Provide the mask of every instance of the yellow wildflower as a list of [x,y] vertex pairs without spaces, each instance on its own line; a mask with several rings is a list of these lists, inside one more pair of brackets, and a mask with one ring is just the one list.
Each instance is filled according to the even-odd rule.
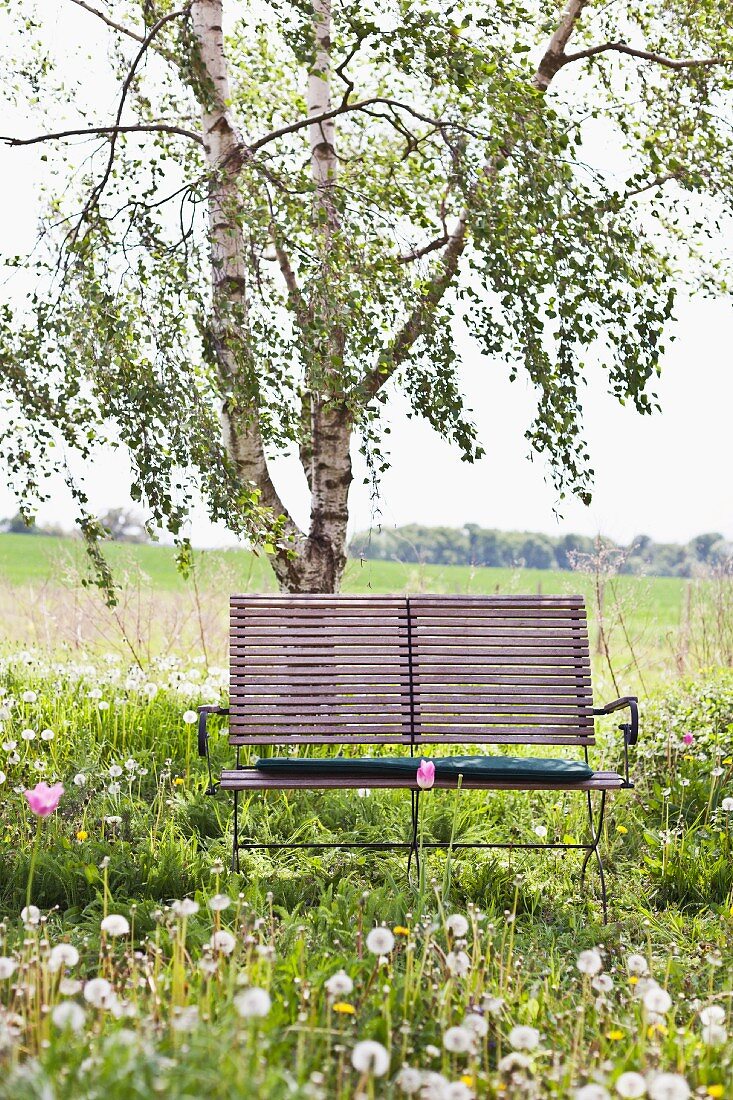
[[620,834],[624,835],[628,833],[628,828],[622,825],[617,825],[616,828],[616,832]]
[[354,1015],[356,1011],[353,1005],[345,1002],[337,1002],[332,1006],[335,1012],[347,1015]]
[[616,1029],[611,1031],[607,1034],[607,1038],[612,1041],[618,1041],[624,1038],[624,1032],[618,1029]]
[[469,1088],[473,1088],[475,1084],[475,1078],[470,1074],[465,1074],[460,1077],[460,1081]]
[[668,1031],[667,1026],[657,1022],[649,1026],[647,1033],[648,1038],[652,1039],[656,1033],[663,1035],[667,1035]]
[[633,986],[637,984],[639,979],[637,975],[631,975],[629,978],[629,983]]
[[393,927],[393,933],[396,935],[409,936],[410,932],[409,928],[402,926],[398,926]]
[[77,831],[76,836],[77,841],[81,843],[81,842],[85,841],[88,837],[88,833],[85,829],[81,829]]
[[723,1085],[719,1084],[713,1084],[708,1086],[707,1091],[707,1095],[714,1098],[720,1098],[724,1096],[724,1089]]
[[[723,764],[728,766],[733,765],[733,757],[726,757],[722,762]],[[717,1087],[719,1086],[715,1086],[713,1087]]]
[[695,757],[691,754],[685,754],[682,758],[686,761],[693,761]]
[[176,777],[173,782],[175,786],[180,786],[184,785],[184,779],[180,777]]

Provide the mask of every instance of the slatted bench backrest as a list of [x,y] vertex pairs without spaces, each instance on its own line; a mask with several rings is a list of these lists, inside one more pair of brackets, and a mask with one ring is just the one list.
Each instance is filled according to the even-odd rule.
[[582,597],[540,596],[233,596],[231,602],[230,740],[234,744],[477,744],[488,743],[592,745],[593,741],[592,698],[586,616]]

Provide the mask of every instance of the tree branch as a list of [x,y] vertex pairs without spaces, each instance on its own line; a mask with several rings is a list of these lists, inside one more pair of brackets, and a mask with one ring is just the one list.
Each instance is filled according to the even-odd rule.
[[370,106],[381,105],[406,112],[418,120],[426,123],[440,130],[454,129],[472,136],[480,136],[476,131],[459,123],[436,119],[418,111],[410,105],[397,100],[381,97],[371,97],[354,103],[342,102],[339,106],[313,116],[301,119],[264,135],[247,146],[248,153],[253,153],[272,141],[310,126],[318,124],[341,115],[357,111],[363,111]]
[[158,19],[144,38],[140,48],[131,64],[123,84],[114,125],[111,135],[109,155],[106,167],[101,180],[94,188],[84,208],[81,221],[86,217],[99,200],[110,177],[113,165],[116,145],[116,132],[120,125],[128,92],[138,66],[143,58],[154,38],[165,25],[173,20],[189,14],[190,4],[182,9],[170,12]]
[[181,127],[165,124],[133,124],[129,125],[112,125],[68,130],[39,135],[29,138],[19,138],[0,135],[0,141],[10,146],[25,146],[55,140],[78,136],[84,137],[111,133],[146,132],[161,132],[184,136],[203,146],[203,140],[201,135]]
[[[83,0],[70,0],[70,2],[94,15],[111,28],[131,39],[140,43],[145,42],[145,36],[113,20],[102,11],[87,3]],[[176,58],[168,51],[156,44],[152,44],[151,48],[157,53],[174,64],[178,64]]]
[[609,42],[562,56],[558,69],[576,61],[592,57],[608,52],[615,52],[655,63],[661,66],[674,70],[683,70],[693,68],[707,68],[722,65],[733,65],[733,57],[694,58],[688,59],[674,59],[655,52],[634,48],[623,42]]
[[[357,389],[365,404],[375,397],[384,384],[407,358],[414,344],[425,331],[444,295],[456,275],[460,258],[466,245],[470,203],[477,190],[478,183],[473,188],[452,232],[448,236],[441,259],[441,266],[425,289],[419,296],[417,304],[393,340],[391,348],[375,367],[365,374]],[[541,92],[546,92],[565,55],[565,48],[580,16],[590,0],[570,0],[567,9],[551,38],[531,83]],[[483,178],[490,178],[497,173],[497,159],[491,159],[484,164]],[[509,156],[511,149],[506,147],[502,152],[505,158]]]

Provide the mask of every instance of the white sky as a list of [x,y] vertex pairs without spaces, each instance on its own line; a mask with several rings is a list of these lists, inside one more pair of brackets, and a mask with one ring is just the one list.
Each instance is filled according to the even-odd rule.
[[[731,457],[733,310],[729,300],[680,302],[675,341],[668,348],[657,389],[663,413],[643,418],[606,395],[602,371],[590,373],[585,397],[586,433],[596,474],[594,500],[589,509],[572,499],[562,503],[563,520],[557,520],[552,511],[557,498],[540,460],[529,461],[523,434],[531,419],[534,402],[532,389],[520,379],[510,385],[506,368],[481,357],[466,338],[457,337],[466,361],[461,374],[469,408],[473,409],[487,456],[470,467],[423,422],[406,418],[406,403],[399,397],[392,403],[390,444],[393,466],[382,482],[382,522],[387,525],[410,523],[461,525],[467,522],[504,529],[605,534],[625,542],[642,532],[662,541],[685,541],[702,531],[717,530],[733,540],[733,479]],[[11,150],[0,146],[0,207],[5,213],[2,243],[3,252],[21,251],[31,243],[38,211],[36,189],[42,170],[38,150]],[[88,478],[92,506],[99,510],[129,503],[127,470],[119,454],[100,454]],[[305,484],[296,462],[279,461],[275,473],[286,503],[302,523],[308,513]],[[372,515],[368,487],[361,483],[365,471],[357,455],[356,477],[351,496],[352,530],[369,526]],[[54,486],[53,501],[41,512],[41,519],[71,526],[70,505],[62,486]],[[226,532],[209,524],[202,510],[192,526],[196,544],[211,545],[229,541]],[[86,35],[85,48],[89,48],[96,21],[76,9],[70,23],[64,23],[64,36]],[[36,128],[14,112],[2,125],[3,132],[35,132]],[[0,515],[10,515],[17,506],[11,494],[0,485]],[[57,10],[55,3],[43,0],[47,12]]]

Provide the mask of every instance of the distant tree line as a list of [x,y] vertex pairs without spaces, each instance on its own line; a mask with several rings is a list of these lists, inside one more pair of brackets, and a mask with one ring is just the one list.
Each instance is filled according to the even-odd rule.
[[[462,528],[430,527],[413,524],[395,528],[360,532],[350,542],[351,557],[375,560],[397,560],[408,563],[516,567],[570,570],[585,558],[598,553],[598,539],[572,534],[555,537],[537,533],[500,531],[467,524]],[[729,561],[733,555],[733,545],[718,532],[700,534],[686,544],[657,543],[644,534],[639,536],[625,547],[603,538],[603,547],[617,549],[616,566],[621,573],[689,577],[718,564]]]
[[[131,543],[142,543],[149,542],[150,538],[143,519],[134,510],[122,508],[111,508],[97,517],[107,533],[107,537],[115,541]],[[38,525],[32,517],[26,517],[19,511],[12,517],[0,520],[0,533],[24,534],[41,536],[72,537],[72,532],[58,525]]]

